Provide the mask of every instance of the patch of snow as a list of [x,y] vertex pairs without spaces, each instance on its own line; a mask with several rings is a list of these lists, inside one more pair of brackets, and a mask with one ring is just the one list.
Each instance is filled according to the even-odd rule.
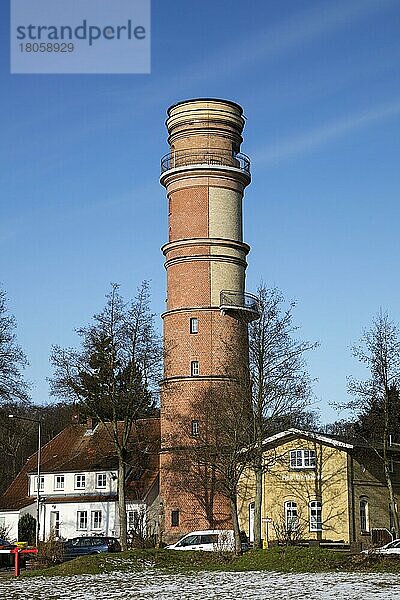
[[395,600],[400,597],[400,575],[392,574],[349,574],[345,573],[295,574],[286,574],[265,572],[219,573],[168,574],[153,570],[139,572],[116,572],[108,574],[45,578],[41,577],[0,581],[0,591],[7,600],[20,600],[25,597],[31,600],[74,600],[79,597],[88,600],[118,600],[131,598],[137,600],[191,600],[195,598],[207,600],[221,599],[253,600]]

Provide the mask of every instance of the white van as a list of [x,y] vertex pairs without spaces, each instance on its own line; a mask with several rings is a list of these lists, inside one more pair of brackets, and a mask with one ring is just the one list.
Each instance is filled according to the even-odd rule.
[[166,549],[171,550],[191,550],[214,551],[234,551],[235,546],[234,541],[234,534],[233,530],[204,530],[200,531],[195,531],[186,535],[174,544],[167,546]]

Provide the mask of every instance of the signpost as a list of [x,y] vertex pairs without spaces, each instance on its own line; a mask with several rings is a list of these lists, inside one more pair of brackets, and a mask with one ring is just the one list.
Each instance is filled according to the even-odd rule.
[[265,537],[264,541],[263,548],[266,549],[269,547],[269,523],[272,523],[273,519],[269,517],[265,517],[261,519],[265,524]]

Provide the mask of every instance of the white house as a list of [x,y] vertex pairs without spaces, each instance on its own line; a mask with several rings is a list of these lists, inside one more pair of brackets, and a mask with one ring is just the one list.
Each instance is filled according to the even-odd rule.
[[[39,491],[40,540],[46,540],[52,530],[57,537],[65,539],[82,535],[100,535],[119,536],[118,501],[118,465],[110,428],[106,425],[100,424],[93,428],[89,425],[75,424],[63,430],[42,448]],[[155,528],[159,520],[159,460],[158,456],[160,435],[158,418],[139,420],[132,432],[127,462],[126,494],[128,517],[128,528],[135,528],[145,514]],[[37,453],[29,458],[21,471],[0,499],[0,524],[7,529],[10,540],[18,540],[18,520],[28,512],[36,519],[37,513]]]

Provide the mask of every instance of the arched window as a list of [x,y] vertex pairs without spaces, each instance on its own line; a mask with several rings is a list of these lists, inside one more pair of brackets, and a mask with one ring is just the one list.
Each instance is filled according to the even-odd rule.
[[298,520],[297,503],[294,501],[286,501],[284,505],[285,515],[285,525],[288,532],[296,530],[298,525]]
[[322,501],[311,501],[309,504],[309,527],[310,531],[322,531]]
[[363,498],[360,498],[359,506],[360,528],[361,532],[369,532],[369,514],[368,499],[365,497],[361,497]]

